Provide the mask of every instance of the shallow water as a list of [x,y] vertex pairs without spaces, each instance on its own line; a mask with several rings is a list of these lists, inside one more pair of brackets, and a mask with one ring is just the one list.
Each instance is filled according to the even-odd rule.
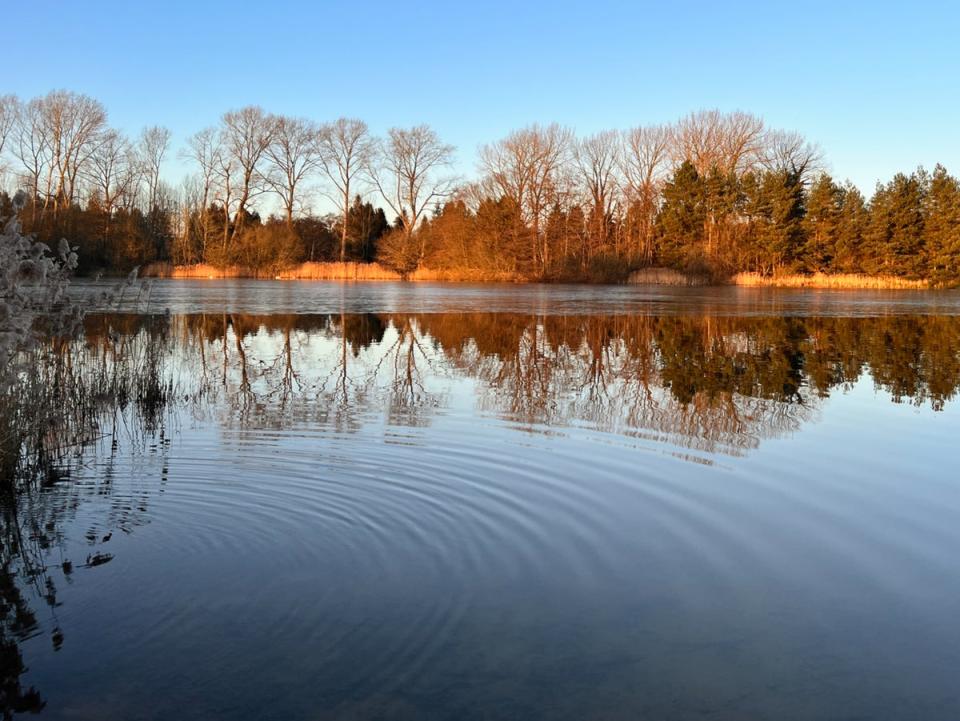
[[959,718],[956,670],[960,661],[960,487],[955,468],[960,415],[960,296],[953,293],[862,293],[705,289],[164,281],[154,285],[145,314],[109,313],[88,318],[83,352],[109,363],[121,356],[148,358],[168,395],[162,409],[131,402],[77,458],[70,476],[20,501],[16,517],[28,540],[14,566],[34,565],[18,582],[35,618],[15,634],[26,667],[19,683],[36,688],[46,705],[40,718],[151,719],[690,719]]

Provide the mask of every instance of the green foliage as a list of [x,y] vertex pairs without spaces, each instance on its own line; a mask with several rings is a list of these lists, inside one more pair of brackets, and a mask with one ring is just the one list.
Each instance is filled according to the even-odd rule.
[[833,272],[848,273],[863,273],[862,252],[865,231],[869,217],[868,206],[861,192],[849,182],[841,189],[839,217],[835,235],[832,242],[835,248],[834,260],[830,268]]
[[376,258],[378,240],[389,230],[389,223],[384,212],[381,208],[375,208],[370,202],[363,202],[359,194],[355,199],[348,212],[347,245],[347,256],[349,260],[357,260],[365,262],[372,262]]
[[[392,227],[382,209],[357,196],[347,213],[346,260],[361,262],[377,261],[406,275],[419,267],[442,271],[465,270],[543,279],[594,280],[624,278],[631,268],[655,266],[720,278],[736,273],[861,273],[930,281],[940,285],[960,284],[960,182],[939,165],[931,175],[922,169],[879,185],[869,203],[851,183],[841,185],[825,173],[809,180],[793,169],[756,169],[740,174],[713,169],[701,174],[690,161],[681,163],[658,188],[649,208],[635,199],[601,219],[576,196],[556,197],[536,221],[510,197],[496,194],[458,197],[438,206],[419,227],[403,236],[399,217]],[[108,213],[94,195],[85,206],[46,207],[40,199],[28,200],[17,215],[26,232],[51,246],[67,236],[76,249],[80,274],[128,270],[157,260],[179,265],[202,263],[276,272],[306,261],[338,261],[343,221],[338,217],[262,218],[254,211],[228,217],[219,204],[177,215],[174,208],[157,206],[146,213],[135,207],[114,206]],[[11,198],[0,193],[0,211],[11,213]]]
[[926,257],[924,251],[924,206],[929,178],[922,170],[910,175],[898,174],[888,184],[878,186],[871,203],[864,241],[864,271],[873,274],[884,274],[918,278],[924,277],[926,269]]
[[685,162],[679,166],[665,186],[662,193],[662,205],[657,221],[659,235],[656,251],[656,258],[658,262],[671,267],[680,267],[684,265],[691,248],[699,248],[705,245],[704,229],[708,216],[706,184],[691,162]]
[[828,272],[837,255],[837,243],[844,200],[844,192],[828,174],[822,174],[813,184],[809,193],[803,226],[804,242],[801,255],[804,267],[815,272]]
[[805,210],[804,190],[799,175],[793,171],[781,170],[754,176],[748,184],[745,202],[747,210],[753,221],[751,236],[751,247],[762,271],[795,270],[804,250],[805,240],[804,226]]
[[960,182],[949,175],[943,166],[937,165],[933,174],[925,208],[924,235],[928,258],[929,277],[936,282],[955,284],[960,282]]

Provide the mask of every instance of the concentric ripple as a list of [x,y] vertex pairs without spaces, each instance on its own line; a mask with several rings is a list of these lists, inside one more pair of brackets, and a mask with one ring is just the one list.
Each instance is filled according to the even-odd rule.
[[[960,487],[949,471],[960,419],[957,407],[894,403],[896,379],[859,375],[832,393],[817,393],[804,363],[788,368],[774,393],[743,382],[748,349],[761,348],[760,373],[780,361],[760,327],[715,341],[727,355],[741,354],[729,374],[731,389],[689,394],[674,370],[644,365],[616,346],[590,351],[590,328],[559,347],[532,321],[518,334],[521,353],[511,358],[480,332],[461,343],[443,342],[444,320],[390,318],[370,337],[349,345],[327,319],[288,333],[268,332],[251,321],[217,324],[201,342],[174,322],[172,372],[183,385],[153,425],[137,436],[128,421],[84,456],[69,481],[44,490],[57,557],[74,562],[71,575],[50,562],[59,595],[48,616],[65,635],[59,651],[39,632],[22,644],[31,682],[46,693],[48,718],[298,718],[555,719],[614,718],[820,719],[839,714],[851,717],[946,718],[960,709],[953,676],[960,657],[959,607]],[[675,344],[690,359],[703,344],[682,326]],[[638,376],[651,379],[643,389],[627,383]]]

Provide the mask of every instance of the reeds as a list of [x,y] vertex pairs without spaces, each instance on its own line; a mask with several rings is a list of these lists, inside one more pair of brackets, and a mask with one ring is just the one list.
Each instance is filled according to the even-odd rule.
[[[85,309],[92,301],[69,296],[69,276],[78,262],[74,250],[63,240],[55,255],[47,246],[23,235],[14,215],[0,233],[0,493],[18,490],[23,484],[56,470],[58,463],[68,452],[96,437],[106,415],[140,403],[147,415],[154,414],[164,405],[166,394],[155,366],[160,357],[149,354],[137,359],[124,350],[107,360],[106,355],[91,354],[79,337]],[[119,300],[132,277],[118,285],[112,293],[101,292],[95,302],[104,303]],[[22,193],[14,198],[14,209],[22,206]]]
[[[420,268],[405,275],[378,263],[346,262],[306,262],[282,270],[256,269],[239,266],[218,267],[207,264],[181,265],[177,266],[167,263],[151,263],[140,274],[145,277],[196,279],[249,278],[260,279],[373,281],[452,282],[525,282],[536,280],[514,272],[466,268],[450,268],[446,269]],[[767,276],[759,273],[739,273],[724,281],[715,279],[704,273],[687,273],[663,267],[651,267],[633,271],[626,279],[626,284],[698,287],[726,283],[739,286],[828,289],[923,289],[931,287],[927,280],[914,280],[890,276],[871,276],[860,274],[828,274],[822,273]],[[561,275],[553,280],[578,280],[592,282],[622,282],[623,278],[592,272],[576,278]]]
[[218,267],[204,263],[189,265],[175,265],[165,262],[155,262],[147,265],[140,272],[141,277],[156,278],[176,278],[180,279],[199,278],[209,279],[224,278],[256,277],[251,270],[238,266]]
[[207,264],[181,265],[175,266],[168,263],[151,263],[144,268],[141,275],[145,277],[196,279],[248,278],[261,279],[306,280],[387,281],[407,280],[412,281],[475,282],[517,282],[525,279],[515,273],[474,269],[440,269],[420,268],[405,276],[379,263],[345,262],[306,262],[288,268],[277,270],[248,268],[241,266],[217,267]]
[[280,279],[317,280],[385,281],[401,280],[402,276],[398,273],[377,263],[339,262],[307,262],[279,272],[271,276]]
[[[15,490],[33,481],[47,477],[68,464],[82,448],[115,431],[119,427],[151,431],[159,425],[174,390],[171,379],[165,371],[167,352],[164,333],[156,331],[150,334],[151,343],[137,343],[124,334],[107,330],[96,347],[89,345],[84,338],[53,337],[17,354],[15,361],[20,368],[29,369],[0,384],[0,492]],[[169,322],[167,316],[151,316],[152,322],[164,326]],[[124,421],[118,423],[118,416],[128,414]]]
[[631,273],[627,280],[628,284],[660,285],[673,286],[685,286],[690,287],[712,285],[712,281],[707,275],[683,273],[672,269],[659,267],[639,269]]
[[833,274],[817,273],[809,275],[781,275],[767,276],[757,273],[738,273],[730,279],[731,284],[739,286],[754,287],[810,288],[819,289],[925,289],[931,287],[927,280],[913,280],[890,276],[871,276],[859,274]]
[[419,268],[407,276],[407,280],[418,282],[525,282],[525,278],[514,272],[464,268],[441,269]]

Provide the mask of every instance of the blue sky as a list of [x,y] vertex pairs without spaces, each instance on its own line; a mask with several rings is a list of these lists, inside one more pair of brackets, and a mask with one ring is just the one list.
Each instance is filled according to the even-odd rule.
[[[330,2],[80,2],[37,0],[12,4],[5,12],[6,71],[0,91],[31,97],[59,87],[90,94],[106,104],[112,124],[133,134],[146,124],[171,127],[176,145],[228,109],[256,103],[271,111],[325,120],[344,115],[364,118],[374,131],[426,121],[458,148],[460,169],[472,173],[477,146],[530,123],[556,121],[584,132],[669,121],[698,108],[742,109],[761,115],[770,125],[799,130],[823,147],[832,172],[868,190],[897,171],[940,162],[960,174],[960,2],[936,2],[588,2],[364,3]],[[177,181],[184,168],[174,157],[165,170],[169,180]]]

